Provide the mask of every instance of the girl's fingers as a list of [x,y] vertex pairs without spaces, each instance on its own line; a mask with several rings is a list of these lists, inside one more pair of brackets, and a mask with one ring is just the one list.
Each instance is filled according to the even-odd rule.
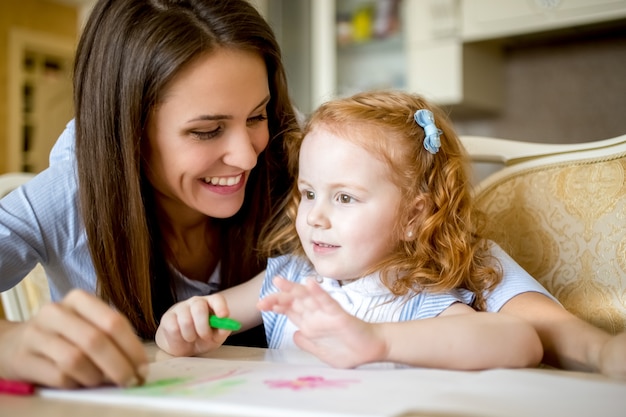
[[262,310],[272,310],[276,311],[276,308],[288,308],[291,304],[293,300],[291,294],[281,292],[273,293],[266,296],[258,302]]
[[339,311],[343,311],[343,310],[337,301],[316,282],[315,280],[309,279],[305,284],[308,290],[311,297],[316,301],[318,308],[330,314],[335,314]]
[[193,343],[197,338],[197,333],[195,329],[194,321],[190,309],[182,309],[177,311],[175,316],[178,327],[177,331],[183,341],[189,343]]
[[226,317],[230,314],[228,306],[226,300],[223,295],[218,293],[219,294],[214,294],[205,298],[209,304],[211,311],[219,317]]
[[213,333],[209,325],[209,313],[210,315],[209,305],[205,299],[194,302],[190,305],[190,310],[191,318],[193,322],[193,327],[196,334],[199,338],[204,339],[208,338]]
[[279,290],[287,292],[291,290],[295,286],[299,285],[280,276],[276,276],[272,281],[273,283]]

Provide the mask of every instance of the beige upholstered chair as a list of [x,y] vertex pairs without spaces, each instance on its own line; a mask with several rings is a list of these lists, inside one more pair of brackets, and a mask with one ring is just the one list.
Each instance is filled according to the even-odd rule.
[[473,161],[477,175],[475,194],[478,207],[488,215],[487,236],[498,243],[512,255],[514,259],[549,290],[569,310],[581,318],[613,333],[626,330],[626,135],[602,141],[568,145],[540,144],[467,136],[461,138]]
[[[38,264],[17,286],[9,290],[0,293],[0,298],[5,315],[8,320],[15,321],[22,321],[28,319],[37,312],[41,305],[50,300],[49,290],[45,273],[42,267]],[[0,175],[0,199],[19,186],[32,178],[35,174],[21,173],[10,173]]]

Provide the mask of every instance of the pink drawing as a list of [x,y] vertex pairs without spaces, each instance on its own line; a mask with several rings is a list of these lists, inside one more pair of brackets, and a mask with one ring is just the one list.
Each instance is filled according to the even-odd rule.
[[269,380],[263,381],[272,388],[285,388],[294,390],[328,388],[345,388],[350,384],[360,382],[356,380],[335,380],[325,379],[324,377],[316,376],[306,376],[302,377],[299,377],[294,380]]

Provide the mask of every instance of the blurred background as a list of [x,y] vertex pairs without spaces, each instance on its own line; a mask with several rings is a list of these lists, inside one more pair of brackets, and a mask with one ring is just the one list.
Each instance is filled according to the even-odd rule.
[[[539,142],[570,143],[593,141],[626,134],[626,0],[251,0],[273,27],[283,51],[292,96],[299,109],[306,114],[323,102],[334,97],[370,89],[391,88],[417,92],[447,109],[460,135],[478,135]],[[40,171],[46,167],[49,149],[72,116],[71,77],[73,55],[81,27],[95,0],[0,0],[0,173],[11,171]]]

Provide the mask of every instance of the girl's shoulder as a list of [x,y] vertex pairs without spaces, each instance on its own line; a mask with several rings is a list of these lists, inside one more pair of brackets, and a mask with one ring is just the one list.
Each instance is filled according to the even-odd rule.
[[490,241],[490,251],[496,263],[495,267],[502,271],[502,280],[491,292],[486,295],[487,307],[487,311],[496,312],[507,302],[514,297],[525,292],[538,292],[558,302],[555,297],[551,294],[534,278],[505,251],[496,242]]
[[288,280],[295,282],[301,282],[309,276],[315,273],[311,264],[305,257],[288,254],[268,259],[265,278],[266,281],[271,281],[274,277],[278,275]]

